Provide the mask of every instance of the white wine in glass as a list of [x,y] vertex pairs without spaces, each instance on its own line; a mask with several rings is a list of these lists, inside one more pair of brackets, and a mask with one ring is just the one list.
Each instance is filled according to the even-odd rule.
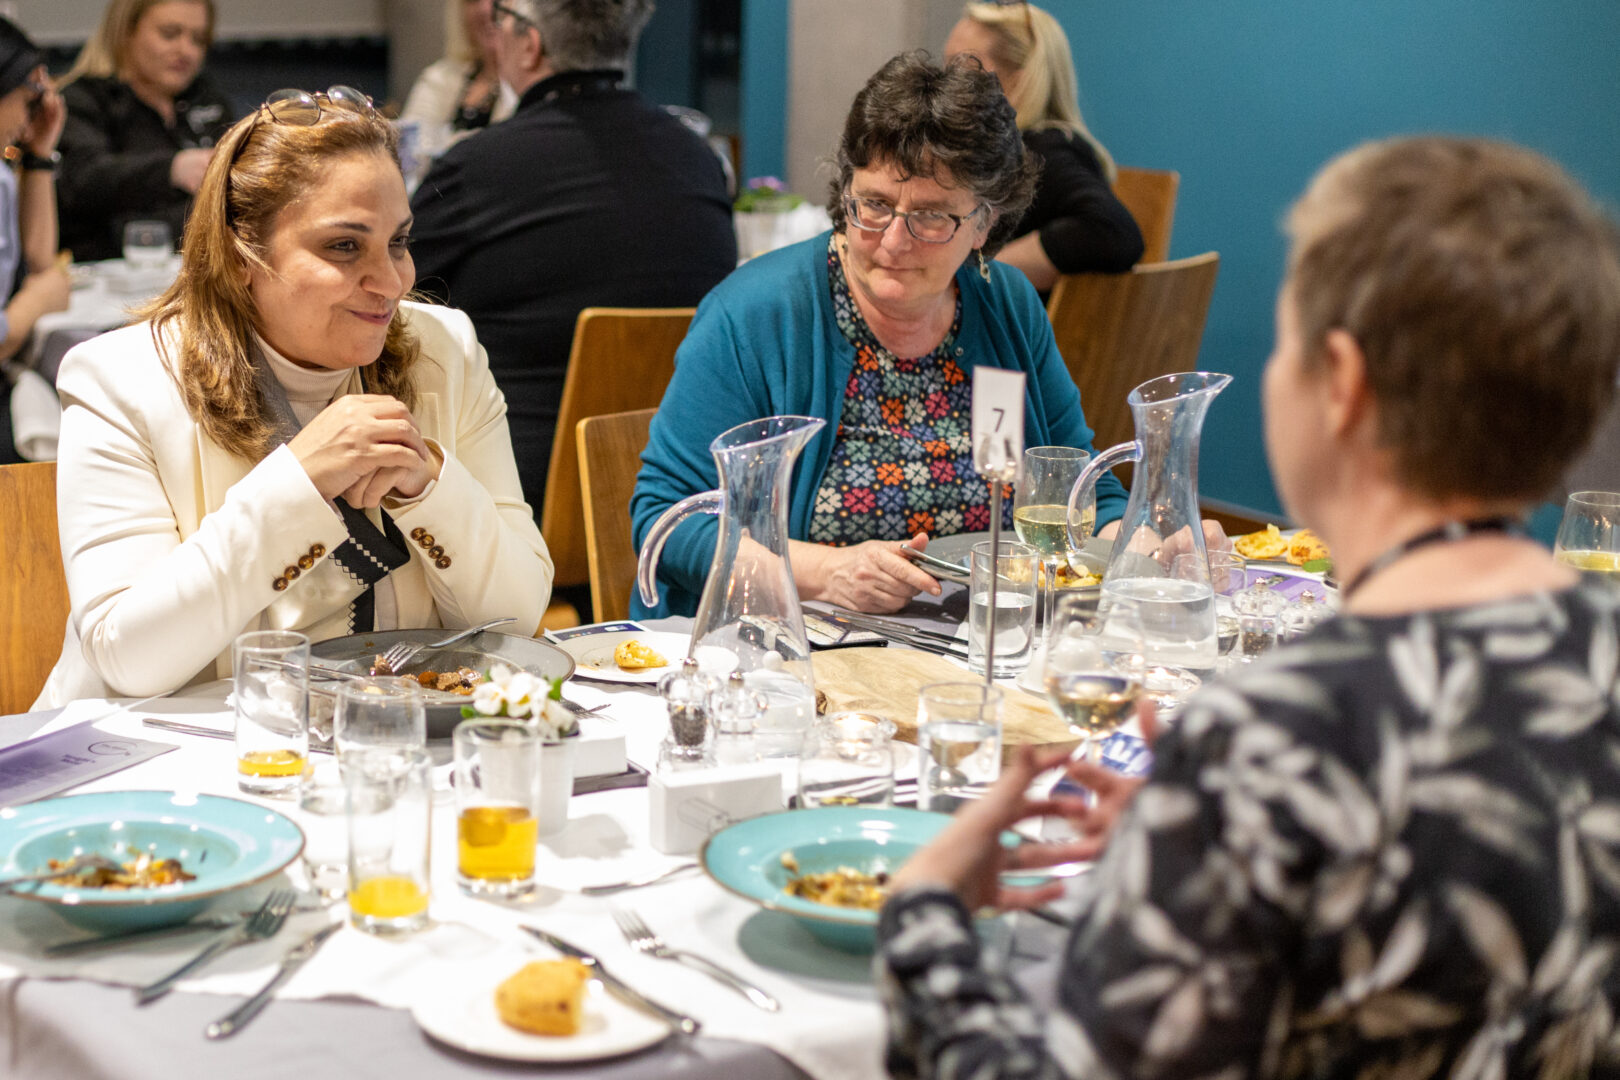
[[1049,640],[1042,681],[1050,705],[1082,741],[1081,754],[1095,761],[1103,739],[1112,734],[1133,714],[1143,694],[1145,664],[1139,613],[1130,601],[1118,601],[1111,607],[1107,619],[1108,638],[1104,649],[1103,622],[1096,614],[1094,599],[1070,595],[1058,604]]
[[[1060,567],[1067,564],[1069,551],[1067,500],[1075,482],[1090,460],[1090,453],[1061,445],[1026,448],[1016,493],[1014,526],[1020,540],[1039,551],[1045,571],[1047,587],[1043,612],[1043,624],[1046,642],[1050,645],[1056,592],[1056,575]],[[1081,536],[1089,536],[1095,524],[1096,509],[1094,500],[1085,507],[1075,524]]]
[[1578,570],[1601,575],[1620,585],[1620,493],[1585,491],[1571,494],[1568,498],[1554,547],[1555,558]]

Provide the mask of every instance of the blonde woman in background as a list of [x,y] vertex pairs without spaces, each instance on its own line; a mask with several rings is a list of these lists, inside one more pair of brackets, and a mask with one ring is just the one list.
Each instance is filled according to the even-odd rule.
[[445,56],[424,69],[411,89],[399,120],[403,129],[414,123],[417,133],[416,162],[418,176],[424,172],[433,159],[462,137],[509,117],[515,109],[517,96],[500,82],[494,57],[493,0],[445,0]]
[[107,259],[121,254],[123,227],[131,220],[161,220],[178,240],[192,200],[212,156],[212,148],[234,118],[227,96],[201,70],[217,24],[212,0],[111,0],[94,35],[89,39],[61,85],[68,116],[60,144],[62,168],[58,184],[62,244],[82,260]]
[[946,58],[965,53],[977,57],[992,74],[996,74],[1015,109],[1026,146],[1042,164],[1034,201],[1013,232],[1013,238],[996,257],[1022,270],[1042,293],[1050,289],[1059,275],[1091,271],[1124,272],[1142,258],[1143,242],[1138,225],[1110,189],[1116,170],[1112,157],[1085,125],[1079,109],[1077,80],[1067,39],[1059,23],[1046,11],[1029,4],[969,3],[945,43]]

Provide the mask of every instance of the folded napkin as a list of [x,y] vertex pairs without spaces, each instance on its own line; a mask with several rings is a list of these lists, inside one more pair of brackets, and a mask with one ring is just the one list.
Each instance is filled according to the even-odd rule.
[[18,454],[28,461],[50,461],[56,459],[61,419],[61,407],[54,389],[41,375],[32,370],[22,369],[17,374],[17,380],[11,391],[10,405],[14,442]]

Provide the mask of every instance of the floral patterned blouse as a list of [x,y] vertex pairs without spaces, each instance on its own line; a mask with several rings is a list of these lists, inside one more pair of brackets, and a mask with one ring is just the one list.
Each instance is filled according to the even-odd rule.
[[[971,462],[971,380],[961,361],[963,351],[956,343],[963,309],[958,295],[951,329],[937,349],[920,358],[900,359],[880,344],[854,303],[833,238],[829,238],[827,270],[837,324],[855,349],[855,364],[848,383],[834,447],[813,507],[809,528],[810,541],[842,546],[874,539],[906,540],[920,531],[935,537],[989,529],[990,492]],[[1004,492],[1004,527],[1012,528],[1011,488]]]
[[1340,618],[1188,702],[1096,872],[1096,891],[1068,945],[1055,1011],[1039,1016],[999,973],[985,969],[966,913],[952,894],[922,889],[895,898],[881,915],[879,971],[890,1008],[889,1066],[896,1077],[1349,1078],[1380,1080],[1612,1077],[1620,1075],[1620,654],[1619,595],[1599,585],[1412,617]]

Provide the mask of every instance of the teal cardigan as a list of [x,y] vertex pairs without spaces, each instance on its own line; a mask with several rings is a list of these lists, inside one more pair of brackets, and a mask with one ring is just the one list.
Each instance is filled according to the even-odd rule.
[[[815,497],[833,449],[855,351],[835,321],[826,265],[828,233],[754,259],[730,275],[704,299],[676,356],[675,373],[654,419],[630,507],[635,542],[639,548],[659,515],[683,497],[719,486],[709,444],[719,433],[748,420],[786,414],[825,417],[829,425],[807,445],[796,468],[789,511],[789,535],[806,538]],[[963,306],[957,345],[964,369],[983,364],[1027,373],[1025,444],[1061,445],[1090,450],[1093,435],[1084,418],[1079,393],[1062,360],[1037,293],[1022,273],[995,261],[987,284],[972,259],[955,274]],[[630,608],[635,618],[694,613],[712,561],[719,519],[697,514],[670,535],[659,565],[660,605],[649,610],[634,593]],[[1098,524],[1104,524],[1123,515],[1126,495],[1118,480],[1108,473],[1097,486]]]

